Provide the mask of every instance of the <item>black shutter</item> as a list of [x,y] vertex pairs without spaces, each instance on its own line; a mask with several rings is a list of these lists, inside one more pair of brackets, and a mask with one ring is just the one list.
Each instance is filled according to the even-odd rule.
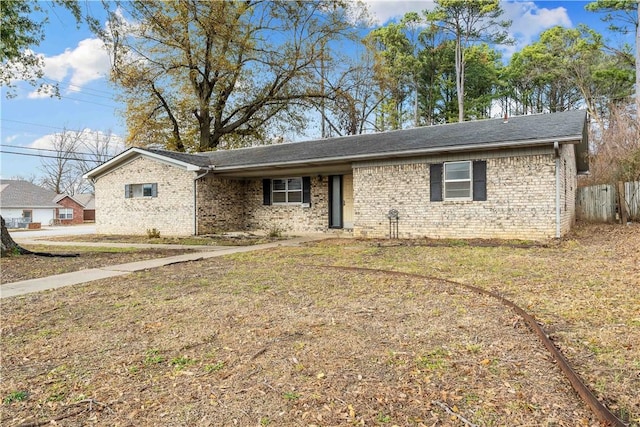
[[269,179],[263,179],[262,183],[263,187],[263,205],[271,205],[271,180]]
[[486,186],[486,161],[473,161],[473,201],[487,201]]
[[152,187],[151,192],[152,192],[151,196],[153,197],[157,197],[157,183],[152,183]]
[[128,184],[126,184],[125,187],[125,198],[131,198],[131,186]]
[[302,202],[305,203],[311,204],[311,177],[307,176],[303,177],[302,178],[302,186],[303,190],[302,197]]
[[443,163],[437,164],[430,164],[430,201],[443,201],[442,177]]

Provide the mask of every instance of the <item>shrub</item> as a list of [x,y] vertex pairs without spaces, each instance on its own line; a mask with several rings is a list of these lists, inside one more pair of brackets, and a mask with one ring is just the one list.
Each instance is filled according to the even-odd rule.
[[150,229],[147,229],[146,231],[148,238],[160,238],[160,232],[158,229],[154,228]]

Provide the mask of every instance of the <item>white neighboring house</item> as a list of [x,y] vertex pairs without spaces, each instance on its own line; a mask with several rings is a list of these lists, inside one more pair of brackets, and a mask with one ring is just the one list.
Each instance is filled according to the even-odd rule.
[[55,192],[43,188],[24,180],[3,180],[0,180],[0,212],[6,223],[7,228],[26,228],[29,223],[40,223],[43,225],[48,225],[53,222],[57,215],[58,209],[63,207],[53,202],[57,195]]

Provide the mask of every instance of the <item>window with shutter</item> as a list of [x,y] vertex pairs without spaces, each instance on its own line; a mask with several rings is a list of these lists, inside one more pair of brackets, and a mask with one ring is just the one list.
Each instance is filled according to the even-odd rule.
[[303,203],[303,179],[299,176],[294,178],[279,178],[271,180],[271,203],[275,205],[278,204],[299,204]]
[[444,200],[472,200],[472,163],[469,161],[463,161],[461,162],[448,162],[444,163]]
[[430,201],[462,200],[487,201],[486,184],[486,161],[457,161],[434,164],[430,165]]

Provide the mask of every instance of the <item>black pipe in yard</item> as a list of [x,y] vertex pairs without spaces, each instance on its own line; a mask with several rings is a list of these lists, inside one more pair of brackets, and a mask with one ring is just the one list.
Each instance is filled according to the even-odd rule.
[[529,327],[538,337],[558,364],[560,368],[568,379],[574,389],[600,421],[609,426],[616,427],[626,427],[626,425],[598,400],[571,367],[566,359],[550,339],[542,327],[537,323],[533,317],[513,302],[496,293],[472,285],[461,283],[446,279],[405,272],[359,267],[355,267],[320,265],[308,265],[312,267],[329,268],[374,273],[378,273],[440,281],[456,286],[462,287],[475,292],[492,297],[498,300],[504,305],[513,309],[525,322]]

